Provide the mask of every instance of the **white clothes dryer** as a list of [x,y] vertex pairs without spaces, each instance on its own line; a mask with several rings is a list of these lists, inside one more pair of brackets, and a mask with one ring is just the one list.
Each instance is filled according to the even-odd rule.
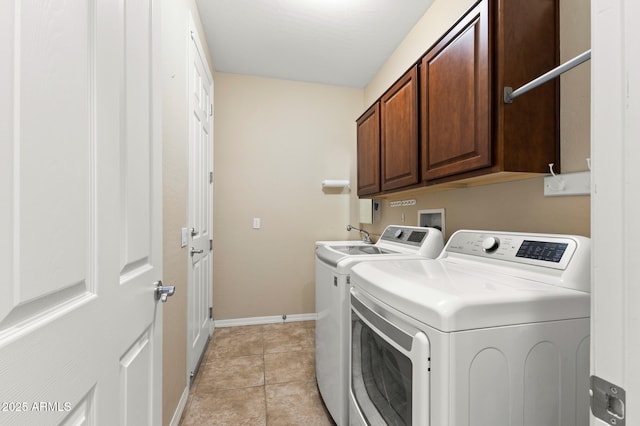
[[351,267],[359,262],[383,259],[415,259],[436,258],[441,252],[444,245],[442,234],[438,229],[432,228],[391,225],[387,227],[378,241],[374,244],[366,244],[358,241],[330,242],[316,242],[315,284],[317,320],[316,325],[316,375],[319,389],[326,406],[334,420],[340,426],[348,425],[349,403],[348,385],[349,381],[349,344],[350,310],[349,296]]
[[392,424],[397,425],[470,426],[587,425],[589,421],[590,240],[579,236],[462,230],[454,233],[437,260],[393,260],[359,263],[351,269],[351,346],[350,423],[354,425]]

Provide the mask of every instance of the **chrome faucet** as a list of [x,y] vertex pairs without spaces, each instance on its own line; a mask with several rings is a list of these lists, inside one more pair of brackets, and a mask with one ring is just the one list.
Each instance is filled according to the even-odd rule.
[[346,229],[348,230],[346,231],[350,231],[353,229],[359,231],[362,235],[363,233],[363,241],[366,243],[373,243],[370,237],[370,235],[367,231],[357,228],[354,227],[350,225],[347,225]]

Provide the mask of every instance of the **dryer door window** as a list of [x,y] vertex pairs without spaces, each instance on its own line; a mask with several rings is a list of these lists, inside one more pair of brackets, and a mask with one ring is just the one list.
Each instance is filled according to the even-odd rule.
[[351,350],[351,396],[354,415],[361,420],[352,419],[351,424],[386,425],[428,425],[429,411],[429,342],[427,336],[421,331],[407,324],[379,306],[370,307],[354,296],[352,289],[351,304],[352,309]]
[[410,359],[380,337],[362,321],[355,321],[353,333],[355,342],[353,346],[354,352],[354,366],[360,369],[353,376],[353,384],[357,400],[367,419],[372,424],[376,424],[376,420],[383,420],[386,425],[411,425],[412,396],[412,365]]

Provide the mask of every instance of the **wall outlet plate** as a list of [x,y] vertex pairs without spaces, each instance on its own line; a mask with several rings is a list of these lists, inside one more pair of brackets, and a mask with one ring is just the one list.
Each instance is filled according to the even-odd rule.
[[373,222],[376,223],[380,222],[381,218],[382,201],[380,200],[375,200],[374,198],[372,206],[373,214]]

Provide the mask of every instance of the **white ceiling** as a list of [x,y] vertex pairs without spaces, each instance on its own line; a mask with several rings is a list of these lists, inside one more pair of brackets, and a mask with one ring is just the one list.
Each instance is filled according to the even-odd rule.
[[433,0],[196,0],[216,71],[360,88],[366,86],[391,54],[431,4]]

